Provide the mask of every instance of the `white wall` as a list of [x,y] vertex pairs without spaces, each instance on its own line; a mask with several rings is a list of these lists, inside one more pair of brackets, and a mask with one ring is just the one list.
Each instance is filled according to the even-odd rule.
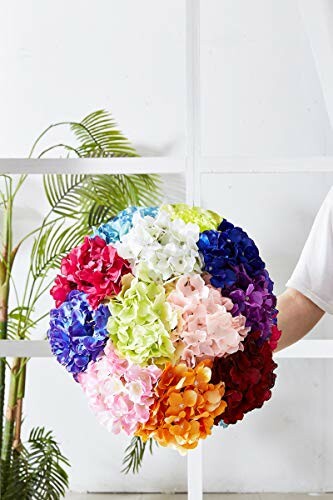
[[[46,2],[33,0],[25,3],[14,1],[0,7],[0,110],[0,156],[25,156],[34,138],[47,124],[64,119],[77,119],[100,107],[110,109],[126,134],[131,138],[142,154],[184,155],[186,150],[185,105],[185,1],[148,0],[134,1],[99,0],[93,4],[85,0]],[[317,74],[295,0],[206,0],[201,2],[201,151],[204,156],[300,157],[333,154],[332,135]],[[283,360],[280,364],[278,381],[272,401],[261,411],[249,415],[243,423],[225,431],[218,429],[205,445],[205,486],[208,491],[301,491],[332,490],[333,444],[330,429],[333,407],[329,383],[333,370],[331,361]],[[159,450],[147,460],[139,477],[124,478],[120,473],[120,460],[126,439],[110,435],[94,421],[78,387],[54,361],[36,359],[30,362],[25,427],[42,424],[53,429],[72,462],[71,481],[72,489],[96,491],[134,491],[185,490],[185,459],[171,451]],[[201,200],[203,205],[217,210],[244,226],[259,244],[280,291],[294,265],[320,203],[333,180],[330,174],[239,175],[205,174],[201,178]],[[45,207],[36,196],[41,180],[33,178],[17,213],[21,228],[37,221]],[[316,330],[317,337],[331,337],[332,321],[327,317]],[[25,266],[21,260],[18,275]]]

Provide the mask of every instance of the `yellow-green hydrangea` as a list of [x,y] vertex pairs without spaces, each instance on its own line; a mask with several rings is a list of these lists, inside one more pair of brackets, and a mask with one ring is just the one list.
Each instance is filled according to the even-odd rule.
[[171,331],[177,326],[177,315],[166,300],[166,294],[164,286],[153,282],[147,283],[133,278],[129,285],[125,283],[120,294],[112,299],[109,304],[111,315],[108,322],[108,330],[112,341],[119,354],[139,365],[162,364],[169,361],[173,361],[175,349],[170,336]]
[[181,203],[176,204],[172,204],[164,205],[161,208],[169,213],[172,220],[177,219],[177,218],[181,219],[186,223],[193,223],[198,225],[201,232],[207,230],[216,229],[222,221],[222,217],[218,214],[210,210],[205,210],[199,207],[190,207],[189,205]]

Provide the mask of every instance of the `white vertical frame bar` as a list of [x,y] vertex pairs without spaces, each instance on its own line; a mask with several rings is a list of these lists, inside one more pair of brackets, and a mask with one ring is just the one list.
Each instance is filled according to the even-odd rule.
[[328,15],[328,3],[322,0],[298,0],[298,5],[305,31],[307,35],[321,87],[331,127],[333,130],[333,68],[332,64],[333,56],[333,44]]
[[[201,152],[200,141],[201,132],[200,121],[200,0],[186,0],[186,68],[187,116],[186,124],[187,154],[186,195],[187,203],[191,205],[200,204],[200,166],[199,164]],[[189,500],[203,500],[202,443],[199,443],[198,447],[194,450],[190,451],[187,458],[187,487]]]
[[192,204],[200,204],[200,173],[199,163],[201,154],[200,139],[201,132],[200,119],[200,21],[200,0],[186,0],[186,102],[187,106],[186,113],[186,141],[187,163],[187,177],[186,181],[187,189],[187,203]]

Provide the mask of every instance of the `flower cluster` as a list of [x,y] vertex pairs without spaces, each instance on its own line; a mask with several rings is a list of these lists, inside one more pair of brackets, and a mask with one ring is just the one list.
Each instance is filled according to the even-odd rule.
[[88,399],[89,404],[96,416],[99,422],[109,430],[117,434],[123,429],[129,435],[135,431],[139,423],[143,424],[147,421],[150,415],[149,407],[154,403],[153,389],[162,371],[154,365],[146,367],[140,367],[117,355],[110,340],[104,350],[104,355],[100,356],[95,362],[90,363],[86,371],[80,374],[78,379]]
[[182,453],[197,446],[198,442],[211,434],[213,425],[227,426],[242,419],[245,413],[259,407],[270,398],[275,379],[275,364],[272,355],[281,334],[277,327],[276,299],[273,293],[273,285],[255,244],[241,228],[235,226],[214,212],[182,204],[157,207],[129,207],[98,227],[63,259],[51,293],[56,307],[51,310],[48,337],[53,353],[80,385],[98,421],[112,432],[138,436],[144,441],[153,437],[160,445],[173,447]]
[[272,352],[269,342],[259,342],[261,332],[257,331],[248,336],[244,343],[244,352],[239,351],[235,355],[224,358],[217,358],[214,360],[212,382],[217,383],[222,380],[225,384],[225,398],[227,407],[222,417],[217,416],[215,423],[218,423],[222,418],[225,424],[231,424],[243,419],[245,413],[261,407],[271,396],[271,390],[274,385],[276,376],[273,372],[277,366],[272,357]]
[[173,205],[163,205],[163,210],[166,210],[170,215],[172,220],[179,219],[183,220],[186,223],[190,223],[197,224],[201,232],[206,230],[215,229],[221,222],[221,218],[218,214],[214,212],[209,210],[205,210],[199,207],[190,207],[185,204],[180,203]]
[[223,288],[227,286],[232,286],[237,280],[237,276],[235,267],[242,264],[251,278],[255,276],[260,270],[264,269],[265,265],[259,255],[259,251],[254,242],[241,228],[235,227],[230,223],[224,219],[220,225],[218,230],[208,230],[200,234],[198,246],[204,260],[204,270],[211,274],[211,281],[212,285],[218,288]]
[[183,276],[177,281],[176,288],[168,297],[168,301],[179,314],[181,319],[178,325],[178,334],[184,345],[182,357],[189,365],[194,366],[199,359],[221,357],[227,354],[233,354],[242,348],[242,342],[250,329],[245,327],[246,318],[242,315],[232,316],[233,304],[230,299],[224,298],[221,293],[210,285],[206,285],[202,277],[198,274],[190,276]]
[[135,213],[139,213],[142,217],[149,216],[153,218],[157,215],[158,211],[158,207],[141,207],[131,206],[122,211],[116,216],[107,222],[101,225],[95,230],[94,235],[99,236],[105,240],[107,244],[113,244],[120,241],[124,235],[128,233],[133,226],[133,217]]
[[151,409],[149,420],[144,424],[140,424],[135,434],[146,440],[150,437],[154,437],[159,444],[176,448],[182,452],[196,447],[199,439],[205,439],[211,432],[214,419],[223,413],[226,407],[226,403],[223,399],[225,385],[221,382],[214,384],[210,383],[212,361],[201,361],[195,368],[189,368],[183,362],[175,366],[167,365],[161,376],[155,391],[156,396]]
[[266,270],[261,270],[251,279],[247,273],[243,265],[234,268],[238,280],[232,286],[223,288],[223,294],[231,299],[234,305],[231,313],[234,315],[243,314],[246,318],[246,326],[253,331],[260,331],[263,339],[269,338],[271,332],[271,328],[277,314],[276,305],[276,298],[272,292],[272,283]]
[[102,304],[95,310],[92,309],[87,300],[86,294],[77,290],[74,290],[69,292],[65,301],[57,308],[52,309],[50,313],[50,326],[48,332],[48,337],[52,351],[59,363],[65,366],[69,372],[76,374],[85,370],[88,364],[91,360],[95,360],[104,347],[107,341],[108,333],[106,329],[108,318],[110,314],[108,308]]
[[107,244],[104,239],[97,236],[90,238],[87,236],[82,244],[73,249],[67,256],[62,259],[61,268],[61,274],[57,278],[54,286],[51,290],[51,294],[57,302],[57,305],[62,302],[64,281],[66,280],[65,289],[74,288],[87,293],[87,299],[93,308],[96,308],[106,297],[110,297],[118,293],[121,289],[120,284],[121,277],[131,271],[129,263],[118,255],[116,249],[112,246]]
[[199,237],[199,228],[196,224],[186,223],[181,219],[172,220],[166,211],[161,210],[155,219],[151,217],[142,217],[138,213],[133,216],[133,227],[116,246],[119,255],[130,262],[136,276],[147,281],[164,281],[195,271],[200,272],[201,264],[197,244]]
[[158,365],[173,358],[175,348],[171,340],[170,333],[177,325],[177,317],[166,300],[166,294],[163,286],[154,282],[146,283],[135,278],[130,281],[128,288],[124,285],[121,293],[110,301],[109,306],[111,314],[108,325],[109,334],[118,352],[123,356],[138,364],[143,365],[147,364],[151,361]]

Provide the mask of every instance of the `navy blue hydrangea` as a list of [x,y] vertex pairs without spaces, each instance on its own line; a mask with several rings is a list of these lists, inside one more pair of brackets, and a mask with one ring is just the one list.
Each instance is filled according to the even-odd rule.
[[110,313],[107,306],[101,305],[95,310],[92,309],[87,300],[86,294],[77,290],[73,290],[68,295],[66,300],[57,308],[52,309],[50,313],[50,326],[47,334],[51,347],[51,349],[60,364],[64,365],[69,372],[75,375],[85,370],[88,364],[92,359],[94,362],[103,349],[107,341],[108,333],[106,329],[107,323]]
[[258,249],[253,240],[240,228],[235,226],[224,219],[217,230],[208,230],[201,233],[197,244],[204,261],[204,270],[211,274],[211,284],[217,288],[223,288],[232,286],[237,280],[236,266],[242,265],[251,278],[261,271],[266,266],[260,257]]
[[141,217],[150,216],[155,218],[158,212],[158,207],[141,207],[131,206],[120,212],[114,217],[106,223],[99,226],[94,232],[93,236],[97,235],[101,237],[105,240],[107,244],[112,244],[120,241],[123,236],[129,232],[133,225],[133,217],[135,213],[139,213]]

